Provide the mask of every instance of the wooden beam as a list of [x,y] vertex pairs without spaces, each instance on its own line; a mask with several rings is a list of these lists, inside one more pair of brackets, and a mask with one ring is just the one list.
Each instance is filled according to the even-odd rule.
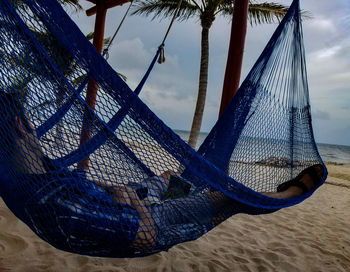
[[[107,10],[103,3],[97,3],[97,13],[95,23],[93,43],[99,53],[101,54],[103,49],[103,42],[105,27],[106,14]],[[92,110],[95,110],[98,87],[98,85],[92,77],[88,83],[86,96],[85,100]],[[80,145],[82,145],[88,141],[91,137],[92,133],[91,124],[90,126],[91,120],[87,111],[86,111],[84,115],[82,128],[81,132]],[[82,159],[78,164],[78,168],[88,169],[89,163],[89,157]]]
[[[131,0],[105,0],[104,3],[106,9],[107,9],[122,5],[127,2],[131,2]],[[86,11],[86,15],[89,16],[95,15],[97,11],[97,6],[94,6]],[[91,0],[87,0],[89,1]],[[96,0],[92,0],[94,1]]]
[[[87,11],[87,15],[91,15],[96,14],[95,23],[93,43],[99,53],[101,54],[103,49],[103,41],[105,28],[105,24],[107,9],[123,4],[132,0],[87,0],[97,5],[92,8]],[[93,111],[95,110],[98,86],[96,82],[93,78],[90,78],[87,88],[87,92],[85,100],[86,102]],[[80,140],[80,145],[82,145],[87,142],[88,142],[92,135],[91,118],[87,110],[84,114]],[[90,161],[88,156],[78,163],[78,168],[87,170],[89,166]],[[91,11],[88,13],[89,10]]]
[[242,63],[244,48],[247,26],[247,21],[249,0],[236,0],[234,5],[232,21],[230,42],[225,74],[219,116],[222,114],[238,90],[241,72]]

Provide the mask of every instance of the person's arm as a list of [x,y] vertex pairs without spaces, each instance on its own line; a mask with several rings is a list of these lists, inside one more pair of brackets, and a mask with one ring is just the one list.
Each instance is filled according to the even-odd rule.
[[114,194],[114,198],[116,202],[129,205],[136,209],[140,216],[140,225],[133,244],[134,247],[140,250],[145,250],[153,248],[155,245],[156,233],[155,229],[155,225],[150,213],[147,208],[147,207],[142,200],[140,200],[137,194],[134,190],[127,186],[121,185],[115,185],[109,190]]

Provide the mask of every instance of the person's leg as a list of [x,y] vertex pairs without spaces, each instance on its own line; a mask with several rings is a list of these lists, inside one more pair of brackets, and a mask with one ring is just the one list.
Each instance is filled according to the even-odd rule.
[[[299,196],[311,190],[321,181],[323,174],[324,169],[322,165],[314,165],[304,170],[294,179],[281,184],[278,188],[278,192],[262,192],[264,195],[275,198],[290,198]],[[277,210],[273,210],[257,208],[252,207],[231,199],[219,191],[212,191],[207,194],[212,204],[213,208],[213,223],[216,225],[225,220],[229,217],[233,215],[238,213],[257,214],[262,214],[271,213]]]
[[311,166],[305,169],[295,178],[282,184],[277,188],[277,192],[263,192],[262,194],[275,198],[289,198],[296,197],[303,194],[308,192],[314,188],[321,180],[323,176],[324,171],[324,167],[319,164]]
[[192,195],[182,198],[165,200],[159,203],[154,203],[150,206],[148,206],[158,230],[157,235],[157,243],[162,247],[167,247],[182,242],[195,239],[199,237],[208,231],[213,228],[212,217],[212,208],[209,198],[204,194],[200,194],[196,195]]
[[235,214],[241,213],[253,215],[273,213],[278,210],[274,209],[270,209],[256,208],[247,204],[242,203],[230,198],[219,191],[212,191],[208,192],[207,196],[210,200],[212,208],[212,221],[214,226],[219,224]]
[[[239,213],[256,214],[271,213],[277,210],[261,209],[255,209],[247,205],[238,202],[228,197],[219,191],[210,191],[195,195],[190,195],[186,197],[172,200],[168,200],[160,202],[154,202],[150,205],[146,205],[131,188],[126,188],[120,188],[120,190],[116,195],[117,197],[116,201],[122,201],[136,208],[140,214],[141,220],[139,230],[134,242],[134,246],[139,249],[148,249],[153,248],[156,244],[156,239],[158,245],[169,246],[179,242],[194,239],[205,233],[232,215]],[[287,198],[299,196],[307,190],[311,190],[321,180],[323,173],[323,166],[316,165],[301,172],[296,182],[288,183],[281,192],[271,193],[262,193],[268,196],[278,198]],[[156,190],[153,195],[158,197],[164,190],[167,184],[163,179],[159,180],[157,176],[144,182],[150,187]],[[299,185],[300,181],[303,185]],[[160,188],[158,184],[162,184]]]
[[265,209],[255,209],[250,206],[240,203],[230,198],[218,191],[212,191],[177,199],[170,199],[159,203],[155,203],[148,207],[157,228],[157,244],[164,248],[182,242],[195,239],[204,234],[223,221],[235,214],[240,213],[255,214],[270,213],[276,211]]

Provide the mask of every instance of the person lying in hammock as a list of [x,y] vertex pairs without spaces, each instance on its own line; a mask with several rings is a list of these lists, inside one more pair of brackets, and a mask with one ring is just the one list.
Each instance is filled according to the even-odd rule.
[[[64,207],[72,208],[78,201],[80,206],[84,206],[79,197],[85,192],[84,196],[92,199],[91,201],[106,201],[113,207],[112,201],[118,204],[116,208],[127,212],[122,212],[119,220],[128,222],[129,226],[125,233],[125,244],[121,247],[147,251],[158,246],[170,246],[181,241],[186,241],[202,235],[227,218],[236,213],[255,213],[246,205],[229,198],[219,191],[208,191],[197,193],[191,192],[190,185],[179,176],[169,172],[143,180],[142,187],[133,185],[120,185],[108,186],[102,181],[91,182],[83,174],[54,166],[49,159],[45,157],[33,126],[26,117],[18,101],[12,95],[0,92],[0,116],[7,116],[7,131],[8,135],[7,142],[12,144],[13,148],[6,148],[13,172],[32,177],[31,190],[41,191],[45,188],[52,186],[61,187],[66,178],[70,181],[63,186],[73,186],[69,195],[71,199],[73,193],[78,191],[75,203]],[[298,196],[309,191],[321,180],[323,173],[323,166],[315,165],[304,170],[294,179],[280,185],[276,192],[262,193],[268,196],[276,198],[289,198]],[[263,210],[259,209],[259,213],[269,213],[275,210]],[[50,197],[43,195],[39,202]],[[24,220],[30,221],[23,214]],[[127,210],[125,205],[133,209]],[[17,105],[17,109],[13,110],[14,105]],[[60,202],[68,202],[68,199]],[[85,231],[81,228],[80,233]],[[53,187],[49,193],[52,194]]]

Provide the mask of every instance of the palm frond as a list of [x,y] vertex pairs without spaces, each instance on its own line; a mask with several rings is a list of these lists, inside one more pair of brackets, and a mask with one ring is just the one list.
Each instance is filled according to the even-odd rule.
[[251,25],[255,24],[256,25],[266,23],[273,23],[277,21],[280,22],[287,12],[289,8],[289,7],[274,3],[271,3],[265,2],[263,3],[252,3],[249,5],[248,18],[249,21]]
[[[104,48],[107,47],[111,40],[111,37],[108,37],[103,39],[103,44]],[[87,34],[86,37],[87,39],[91,41],[92,39],[93,41],[94,36],[94,32],[91,32]]]
[[82,10],[82,6],[79,4],[79,0],[59,0],[60,3],[64,5],[67,5],[73,7],[76,11],[81,10]]
[[91,41],[92,40],[94,36],[94,32],[89,32],[86,36],[87,39]]
[[[271,23],[280,22],[287,12],[290,7],[271,2],[257,3],[250,1],[249,6],[248,15],[248,19],[251,25],[256,25],[266,23]],[[226,0],[221,4],[219,12],[222,14],[231,17],[233,12],[233,4],[231,0]],[[302,11],[301,14],[304,19],[312,18],[310,12]]]
[[[140,0],[135,2],[133,10],[131,15],[143,15],[147,16],[153,14],[152,20],[156,18],[162,18],[171,17],[174,13],[178,5],[178,0]],[[183,0],[181,7],[179,11],[177,19],[181,21],[186,20],[192,16],[200,14],[201,11],[198,6],[187,0]]]
[[125,81],[127,81],[127,76],[124,75],[124,74],[117,72],[118,75]]
[[[57,0],[63,5],[64,5],[72,7],[77,11],[82,10],[82,6],[79,4],[79,0]],[[12,0],[16,5],[16,6],[21,8],[26,7],[25,0]],[[37,1],[39,0],[35,0]]]

